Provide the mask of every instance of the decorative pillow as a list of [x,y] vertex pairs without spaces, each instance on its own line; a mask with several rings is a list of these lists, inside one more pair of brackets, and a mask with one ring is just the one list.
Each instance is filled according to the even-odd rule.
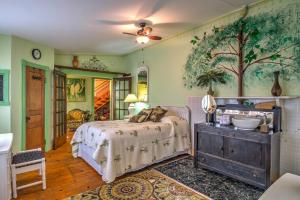
[[146,121],[147,121],[151,114],[153,109],[144,109],[141,111],[136,115],[131,117],[129,121],[131,122],[140,123]]
[[167,111],[167,110],[164,109],[159,106],[155,107],[157,108],[154,108],[150,116],[149,120],[153,121],[154,122],[159,122],[163,116],[164,116]]
[[149,109],[144,109],[141,111],[140,111],[138,115],[145,115],[146,117],[145,121],[146,121],[150,118],[151,114],[153,111],[153,109],[151,108]]
[[140,123],[145,121],[146,117],[145,115],[136,115],[132,116],[129,120],[129,122]]

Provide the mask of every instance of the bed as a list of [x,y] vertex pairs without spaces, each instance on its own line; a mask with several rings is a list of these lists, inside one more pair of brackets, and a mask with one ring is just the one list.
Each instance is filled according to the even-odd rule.
[[91,166],[101,175],[103,180],[108,183],[113,182],[115,178],[129,172],[135,171],[155,163],[186,153],[190,153],[191,149],[190,118],[190,111],[188,107],[161,106],[169,111],[165,115],[160,122],[153,122],[133,123],[123,120],[89,122],[82,125],[76,130],[71,141],[72,149],[72,153],[74,157],[80,157],[84,160]]

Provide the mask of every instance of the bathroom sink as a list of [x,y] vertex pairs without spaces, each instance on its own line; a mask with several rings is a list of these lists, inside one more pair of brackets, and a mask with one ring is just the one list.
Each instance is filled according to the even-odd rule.
[[246,130],[253,130],[257,128],[260,124],[261,123],[261,119],[253,118],[248,118],[244,117],[246,118],[232,118],[232,122],[235,127],[239,129]]

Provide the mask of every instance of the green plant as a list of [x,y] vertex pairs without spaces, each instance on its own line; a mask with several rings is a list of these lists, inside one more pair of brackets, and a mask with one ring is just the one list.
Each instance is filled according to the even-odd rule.
[[205,86],[205,88],[209,87],[209,92],[212,92],[212,83],[219,84],[226,84],[226,80],[225,78],[226,74],[225,72],[221,70],[211,69],[207,69],[207,70],[197,77],[197,86],[204,88]]

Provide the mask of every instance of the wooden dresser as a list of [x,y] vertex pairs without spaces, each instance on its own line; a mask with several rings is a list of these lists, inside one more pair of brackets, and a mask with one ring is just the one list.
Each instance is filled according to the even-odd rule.
[[199,123],[201,124],[195,124],[194,130],[195,146],[196,151],[194,159],[195,159],[195,167],[199,166],[228,176],[261,188],[268,188],[279,176],[280,137],[280,133],[264,134],[257,131],[253,131],[235,130],[232,126],[224,127],[215,127]]
[[11,133],[2,133],[4,134],[0,134],[0,175],[1,179],[0,184],[0,199],[2,200],[6,200],[11,199],[11,174],[10,170],[11,156],[11,150],[13,138],[13,134]]

